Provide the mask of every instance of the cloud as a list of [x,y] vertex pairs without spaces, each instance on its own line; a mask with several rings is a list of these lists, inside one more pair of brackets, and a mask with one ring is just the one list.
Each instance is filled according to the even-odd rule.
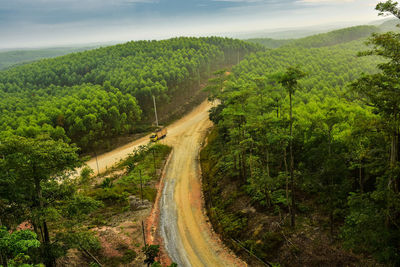
[[111,40],[125,40],[141,38],[155,38],[182,35],[196,35],[209,33],[266,29],[327,23],[336,21],[359,20],[373,20],[375,14],[372,7],[366,4],[376,3],[380,0],[0,0],[0,35],[2,39],[0,46],[25,46],[48,43],[104,41]]
[[266,2],[262,0],[213,0],[211,1],[218,2],[225,2],[240,3],[253,3]]
[[356,0],[301,0],[298,2],[309,3],[342,3],[349,2],[353,2]]

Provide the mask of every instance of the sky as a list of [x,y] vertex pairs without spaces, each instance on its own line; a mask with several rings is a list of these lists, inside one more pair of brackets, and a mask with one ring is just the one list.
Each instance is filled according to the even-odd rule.
[[326,25],[338,23],[358,24],[379,19],[374,8],[379,0],[43,0],[0,0],[0,49],[9,48],[39,47],[135,40],[144,39],[162,39],[179,36],[194,36],[221,35],[232,36],[236,33],[266,30],[270,31],[296,27],[307,27],[315,25]]

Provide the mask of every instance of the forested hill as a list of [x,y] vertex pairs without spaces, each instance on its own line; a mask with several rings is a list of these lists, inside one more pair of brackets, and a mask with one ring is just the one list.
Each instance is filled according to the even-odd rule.
[[250,39],[246,39],[247,43],[248,42],[259,44],[271,49],[278,48],[289,43],[293,41],[295,39],[281,39],[263,38],[254,38]]
[[288,45],[293,47],[316,48],[320,47],[331,46],[345,43],[360,39],[369,37],[372,33],[380,31],[378,27],[373,26],[369,26],[363,25],[365,26],[358,26],[341,29],[333,31],[326,33],[315,35],[299,39],[289,43]]
[[0,51],[0,70],[5,69],[18,64],[27,64],[25,63],[45,58],[50,58],[65,55],[70,53],[83,51],[95,48],[95,46],[88,46],[86,47],[65,47],[48,48],[29,50],[20,50],[4,51]]
[[[398,194],[388,188],[390,174],[389,155],[391,120],[389,116],[377,115],[377,110],[360,102],[349,85],[363,74],[378,73],[377,65],[383,62],[376,57],[357,57],[358,52],[368,50],[362,40],[378,28],[366,26],[346,29],[309,37],[283,47],[253,54],[234,67],[230,75],[220,75],[209,87],[213,97],[219,99],[221,104],[211,112],[210,117],[216,126],[202,155],[205,195],[211,221],[215,227],[237,252],[246,257],[246,253],[237,247],[238,242],[265,261],[277,262],[282,266],[377,266],[374,262],[368,262],[368,257],[355,255],[344,249],[370,256],[390,266],[399,266]],[[396,86],[388,88],[387,103],[396,95],[389,89],[398,87],[398,79],[394,79]],[[370,94],[373,99],[381,97],[380,87],[376,85],[376,92]],[[376,82],[365,80],[375,86]]]
[[86,151],[95,146],[97,141],[104,141],[116,136],[132,133],[138,130],[138,125],[149,122],[152,111],[152,96],[154,95],[162,110],[164,105],[179,106],[180,102],[171,102],[179,98],[183,101],[191,96],[200,86],[201,80],[206,79],[218,68],[235,64],[247,54],[262,49],[258,46],[234,39],[211,37],[209,38],[177,38],[160,41],[139,41],[72,54],[52,59],[46,59],[0,72],[0,136],[14,134],[22,136],[33,137],[44,132],[49,134],[54,138],[70,139]]
[[335,45],[349,42],[360,39],[369,37],[372,33],[381,31],[381,27],[363,25],[362,26],[358,26],[341,29],[325,33],[310,36],[298,39],[286,39],[278,40],[267,38],[248,39],[247,41],[254,43],[260,44],[268,48],[276,48],[284,46],[312,48],[322,47]]
[[386,21],[379,26],[380,28],[383,32],[392,31],[400,31],[400,28],[396,26],[399,25],[399,21],[395,19],[391,19]]

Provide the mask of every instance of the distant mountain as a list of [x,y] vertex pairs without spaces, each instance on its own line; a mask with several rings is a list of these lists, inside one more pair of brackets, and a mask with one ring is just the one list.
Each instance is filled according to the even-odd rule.
[[286,28],[255,31],[251,32],[235,33],[230,33],[224,34],[233,38],[244,39],[256,39],[260,38],[283,39],[294,39],[301,38],[317,34],[322,33],[328,32],[337,29],[345,27],[343,26],[334,26],[331,25],[327,26],[316,26],[312,27],[290,28]]
[[345,43],[364,38],[366,38],[374,32],[379,32],[383,30],[375,26],[369,25],[365,25],[363,26],[358,26],[341,29],[332,31],[327,33],[323,33],[314,35],[299,39],[289,39],[277,40],[269,38],[265,38],[249,39],[247,41],[260,44],[265,46],[268,48],[277,48],[283,46],[292,46],[308,48],[313,48],[331,46],[339,44]]
[[372,33],[381,31],[378,27],[374,26],[369,26],[365,25],[363,26],[359,26],[351,27],[333,31],[327,33],[319,34],[304,38],[300,39],[294,41],[289,43],[289,45],[298,46],[309,48],[322,47],[331,46],[339,44],[346,43],[356,40],[369,37]]
[[398,19],[390,19],[392,20],[388,20],[381,24],[379,27],[383,32],[390,31],[400,31],[400,28],[396,26],[399,24]]
[[86,46],[84,47],[58,47],[50,48],[34,49],[14,50],[10,50],[2,52],[0,50],[0,70],[8,68],[12,66],[26,63],[34,61],[45,58],[50,58],[64,55],[75,52],[79,52],[91,49],[98,47],[99,46]]

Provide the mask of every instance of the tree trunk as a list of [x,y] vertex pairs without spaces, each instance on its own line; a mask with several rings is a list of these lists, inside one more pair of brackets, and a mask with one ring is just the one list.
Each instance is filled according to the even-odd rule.
[[398,193],[398,180],[395,174],[393,173],[396,167],[397,167],[398,159],[398,137],[397,128],[396,131],[392,134],[391,143],[391,150],[390,163],[390,167],[392,172],[391,176],[392,176],[389,182],[389,187],[392,187],[395,192]]
[[243,172],[243,182],[246,182],[247,174],[246,156],[245,152],[242,152],[242,156]]
[[1,266],[8,267],[7,256],[1,252],[0,253],[0,263],[3,265]]
[[[45,257],[44,262],[46,266],[47,267],[53,267],[54,265],[54,259],[50,253],[49,248],[50,250],[50,238],[48,229],[46,221],[44,218],[41,218],[41,223],[43,227],[44,228],[40,227],[43,231],[43,235],[44,241],[43,239]],[[38,206],[40,211],[43,211],[44,207],[44,204],[42,198],[42,189],[40,183],[40,179],[37,177],[34,178],[35,182],[35,187],[36,195]]]
[[292,104],[292,94],[293,93],[289,92],[290,104],[290,152],[290,167],[291,187],[291,194],[292,198],[291,209],[291,226],[295,228],[295,197],[294,178],[294,164],[293,145],[293,123]]
[[[329,163],[328,167],[329,167],[328,171],[330,180],[329,189],[329,206],[330,212],[329,216],[330,220],[330,233],[332,240],[333,238],[334,227],[333,208],[333,176],[330,169],[331,166],[330,165],[331,163],[327,162]],[[331,160],[331,133],[332,129],[330,128],[329,127],[328,138],[328,160]]]
[[266,157],[267,163],[266,161],[267,165],[266,163],[267,167],[266,165],[267,171],[267,176],[270,177],[270,173],[269,162],[269,151],[267,147],[266,152]]
[[252,148],[250,151],[249,162],[250,174],[251,180],[253,177],[253,166],[252,162],[253,164],[252,160],[253,156],[252,155]]
[[362,161],[360,158],[359,167],[359,181],[360,191],[362,195],[364,192],[363,184],[362,169]]
[[288,170],[287,157],[286,146],[283,151],[284,153],[284,160],[285,172],[285,176],[286,184],[285,182],[286,188],[285,186],[286,196],[286,202],[289,210],[289,214],[292,214],[291,209],[291,207],[289,199],[289,184],[288,175],[289,171]]

